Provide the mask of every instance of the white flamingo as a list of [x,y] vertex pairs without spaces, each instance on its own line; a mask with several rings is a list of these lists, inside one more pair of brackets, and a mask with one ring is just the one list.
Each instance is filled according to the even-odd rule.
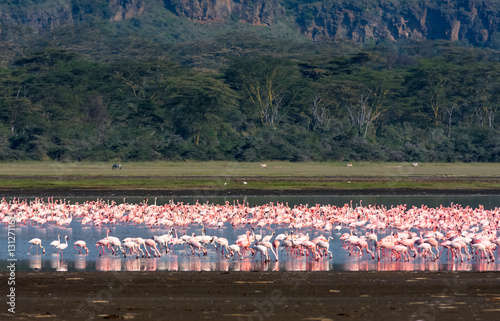
[[57,253],[58,255],[60,251],[61,252],[61,256],[63,255],[63,251],[62,253],[61,251],[67,248],[68,246],[68,238],[69,240],[68,236],[65,236],[65,241],[67,242],[59,244],[56,248],[58,250]]
[[58,233],[58,240],[55,240],[50,243],[51,247],[52,245],[54,249],[54,251],[59,244],[60,246],[60,236]]
[[330,237],[329,237],[326,242],[324,241],[319,241],[316,243],[320,253],[322,249],[325,253],[327,256],[329,253],[329,259],[331,259],[333,255],[331,251],[329,249],[330,243],[329,245],[329,240],[334,238]]
[[[263,255],[265,257],[264,262],[269,262],[270,260],[267,248],[267,247],[263,246],[265,245],[258,244],[255,247],[255,248],[261,255],[261,259]],[[255,260],[255,255],[254,258]]]

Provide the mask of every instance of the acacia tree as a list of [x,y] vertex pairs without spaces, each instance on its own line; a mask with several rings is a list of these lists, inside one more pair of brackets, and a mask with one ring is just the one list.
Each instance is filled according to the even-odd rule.
[[296,65],[290,61],[271,57],[258,57],[256,58],[232,58],[232,65],[225,71],[225,78],[232,88],[238,91],[242,91],[242,107],[248,114],[252,114],[259,120],[262,125],[275,125],[286,118],[288,111],[286,110],[297,95],[299,91],[295,85],[300,77],[297,72]]
[[[352,80],[345,80],[343,81],[338,81],[334,84],[328,86],[329,91],[328,95],[330,103],[330,117],[336,116],[337,118],[344,117],[349,120],[351,125],[360,137],[366,138],[375,121],[389,109],[385,104],[385,100],[389,91],[378,87],[372,89],[358,81]],[[335,109],[338,109],[335,114]]]
[[458,76],[453,66],[439,59],[434,60],[422,60],[420,66],[414,70],[411,82],[411,89],[417,99],[415,100],[419,105],[417,108],[419,113],[431,121],[433,125],[437,126],[441,124],[443,120],[443,116],[451,106],[455,104],[451,98],[454,97],[453,92],[458,88],[454,88],[456,84],[451,74]]
[[472,95],[474,110],[477,122],[481,126],[486,126],[492,130],[494,127],[495,114],[498,110],[499,103],[498,99],[499,83],[498,84],[499,78],[498,73],[495,72],[495,69],[491,69],[486,71],[476,80]]
[[384,108],[383,103],[385,97],[388,92],[381,92],[379,90],[372,93],[370,92],[367,94],[361,94],[360,97],[359,104],[355,105],[347,106],[349,117],[353,126],[358,128],[358,134],[364,138],[366,138],[368,130],[374,122],[387,108]]
[[327,103],[322,95],[318,94],[313,97],[313,101],[310,105],[310,108],[312,116],[313,128],[324,129],[328,129],[332,121],[332,114],[328,107]]

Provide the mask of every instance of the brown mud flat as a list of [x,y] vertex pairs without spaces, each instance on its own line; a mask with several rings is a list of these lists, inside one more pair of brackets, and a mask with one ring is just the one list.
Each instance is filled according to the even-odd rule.
[[[354,183],[365,182],[374,182],[383,183],[387,187],[377,188],[316,188],[310,187],[298,189],[294,188],[239,188],[199,187],[194,185],[183,189],[137,187],[125,186],[121,188],[104,186],[85,188],[74,188],[70,187],[58,188],[12,188],[0,187],[0,196],[5,197],[105,197],[159,197],[192,196],[239,196],[286,195],[290,196],[353,195],[500,195],[500,177],[495,176],[491,177],[473,176],[461,177],[445,176],[325,176],[284,177],[260,176],[126,176],[120,176],[120,178],[162,179],[188,181],[200,179],[206,179],[220,181],[236,181],[240,182],[265,181],[274,182],[278,181],[287,182],[350,182]],[[103,180],[117,178],[117,176],[67,176],[63,180],[96,179]],[[481,183],[495,184],[490,188],[461,188],[452,186],[459,186],[464,183]],[[5,176],[4,178],[9,180],[24,179],[35,179],[42,180],[55,178],[51,176]],[[404,181],[411,182],[416,187],[395,187],[390,184],[397,181]],[[445,184],[450,187],[437,188],[426,187],[427,184]]]
[[[0,313],[1,320],[11,317],[21,320],[32,320],[40,318],[51,320],[102,320],[110,319],[145,320],[287,320],[427,320],[497,320],[500,313],[500,273],[494,272],[259,272],[159,272],[25,272],[16,274],[15,296],[16,300],[16,315],[9,314],[7,304]],[[7,280],[8,274],[3,271],[0,278]]]
[[302,190],[280,189],[230,189],[226,190],[214,189],[188,189],[178,190],[123,188],[125,189],[99,189],[95,188],[83,189],[51,189],[32,189],[0,190],[0,197],[32,198],[35,197],[48,198],[46,197],[65,198],[75,197],[82,198],[96,198],[141,197],[147,198],[156,197],[163,197],[202,196],[208,197],[217,196],[310,196],[339,196],[362,195],[500,195],[500,189],[449,189],[399,188],[395,189],[391,188],[385,189],[380,188],[374,189],[312,189]]

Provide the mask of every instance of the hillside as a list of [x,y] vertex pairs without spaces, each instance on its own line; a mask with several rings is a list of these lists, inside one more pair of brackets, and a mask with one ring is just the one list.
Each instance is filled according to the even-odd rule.
[[[364,43],[383,40],[395,41],[408,39],[417,40],[442,40],[457,41],[474,46],[498,46],[500,2],[496,1],[470,0],[449,1],[445,0],[432,1],[428,0],[388,0],[384,1],[358,0],[313,1],[307,0],[72,0],[16,0],[0,4],[0,33],[3,56],[7,56],[6,50],[21,52],[34,45],[65,45],[77,47],[83,45],[92,37],[95,44],[117,37],[131,38],[150,37],[157,43],[181,43],[192,40],[210,39],[218,35],[242,31],[250,31],[263,35],[300,41],[307,39],[317,43],[345,41]],[[72,34],[73,38],[63,37],[61,33]]]
[[97,160],[220,160],[259,161],[264,160],[315,161],[338,160],[465,162],[500,162],[500,57],[498,33],[499,1],[343,1],[245,0],[239,1],[153,0],[16,0],[0,4],[0,160],[57,160],[64,161]]

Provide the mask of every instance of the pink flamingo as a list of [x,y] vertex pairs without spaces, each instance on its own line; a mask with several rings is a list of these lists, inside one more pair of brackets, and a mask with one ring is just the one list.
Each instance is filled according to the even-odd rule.
[[417,238],[412,238],[408,239],[404,239],[398,240],[398,243],[407,247],[409,251],[410,250],[414,252],[413,258],[414,257],[416,257],[417,253],[417,252],[414,246],[416,239]]
[[279,260],[278,253],[278,249],[280,245],[280,241],[277,239],[275,239],[272,243],[275,250],[276,260],[277,261]]
[[[468,260],[470,260],[470,253],[467,251],[466,244],[460,241],[454,241],[449,244],[450,247],[458,252],[459,255],[460,253],[461,262],[463,262],[463,259],[462,248],[464,248],[466,253],[468,254]],[[456,253],[455,256],[456,257],[457,257]]]
[[361,238],[359,238],[357,242],[353,244],[359,248],[359,255],[363,255],[364,257],[363,249],[365,249],[367,253],[369,253],[372,257],[373,260],[374,258],[374,253],[370,250],[369,250],[367,241],[365,239]]
[[394,245],[392,249],[396,255],[397,256],[396,260],[402,256],[403,257],[405,261],[409,261],[410,257],[409,259],[408,249],[406,246],[402,245]]
[[429,237],[425,239],[424,238],[424,242],[430,244],[431,246],[436,248],[437,254],[435,255],[438,259],[440,254],[438,246],[438,241],[433,237]]
[[[96,242],[96,245],[95,245],[99,252],[99,256],[105,254],[105,247],[110,247],[110,241],[107,239],[101,239]],[[102,248],[102,252],[101,250]]]
[[191,247],[192,251],[192,255],[198,254],[196,255],[201,256],[197,253],[195,253],[196,248],[197,249],[202,251],[204,256],[208,255],[207,254],[207,251],[195,237],[191,237],[185,242]]
[[234,254],[237,253],[238,255],[237,259],[243,259],[242,257],[241,250],[239,246],[235,244],[233,244],[228,247],[229,251],[229,255],[225,258],[229,259],[232,255],[233,257],[233,261],[235,258]]
[[[86,250],[87,255],[89,252],[89,250],[86,245],[86,242],[82,240],[79,240],[74,243],[75,247],[74,245],[75,250],[79,251],[80,254],[82,254],[82,250]],[[77,249],[77,247],[80,247],[80,249]]]
[[139,258],[139,251],[141,252],[143,257],[144,257],[144,253],[140,247],[141,246],[137,243],[133,241],[127,241],[122,244],[122,245],[125,250],[123,252],[124,257],[126,257],[126,250],[128,249],[130,252],[130,254],[135,253],[137,254],[136,258]]
[[144,242],[145,242],[145,246],[149,247],[153,251],[154,255],[154,257],[159,256],[157,257],[161,257],[160,251],[158,250],[156,245],[156,241],[152,239],[145,239]]
[[112,253],[113,255],[117,253],[119,249],[123,251],[120,240],[119,238],[113,236],[109,236],[109,233],[112,232],[110,229],[107,229],[106,239],[105,237],[105,239],[109,241],[109,244],[108,249],[109,247],[112,251]]
[[28,254],[30,254],[30,251],[34,244],[36,246],[37,256],[38,254],[38,246],[40,246],[43,250],[43,254],[45,254],[45,248],[42,246],[41,241],[42,243],[41,239],[37,238],[34,238],[30,240],[29,243],[32,244],[29,249]]
[[[139,249],[140,249],[140,245],[142,245],[144,247],[147,254],[146,254],[147,256],[145,257],[151,257],[151,256],[148,250],[147,249],[145,242],[145,240],[143,238],[139,237],[135,238],[134,238],[131,240],[135,242],[139,245]],[[142,250],[141,251],[142,253]],[[144,255],[143,256],[144,258]]]
[[426,259],[426,254],[430,253],[433,261],[434,260],[438,257],[432,252],[432,245],[428,243],[424,242],[417,246],[417,248],[422,249],[422,254]]
[[268,250],[272,250],[271,251],[275,257],[275,261],[278,261],[278,257],[276,252],[275,252],[273,248],[273,244],[271,242],[265,241],[261,241],[257,243],[257,244],[265,246]]
[[392,249],[394,245],[394,243],[390,240],[385,238],[377,242],[376,247],[378,255],[378,261],[381,261],[382,251],[385,251],[387,254],[387,251],[390,251],[391,255],[391,260],[392,258]]
[[224,254],[224,249],[225,247],[227,253],[228,251],[228,241],[226,238],[214,236],[212,238],[212,242],[218,245],[217,247],[216,245],[216,250],[217,252],[219,248],[221,248],[221,252],[223,256]]
[[[302,244],[304,246],[308,249],[307,250],[311,252],[311,254],[314,254],[314,258],[315,260],[319,260],[319,255],[316,249],[317,249],[317,244],[311,241],[310,241],[306,240],[308,241],[303,241]],[[306,255],[309,255],[308,252],[306,252]]]

